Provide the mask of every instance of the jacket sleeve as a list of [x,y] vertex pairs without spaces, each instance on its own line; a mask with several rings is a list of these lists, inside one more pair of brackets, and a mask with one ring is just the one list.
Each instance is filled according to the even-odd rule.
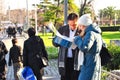
[[10,48],[9,57],[8,66],[11,66],[11,50]]
[[78,47],[81,51],[86,52],[88,52],[91,48],[94,43],[95,39],[94,40],[94,36],[92,32],[87,32],[83,39],[79,36],[75,37],[74,42]]
[[23,56],[21,47],[19,46],[18,50],[19,48],[20,59],[23,63],[23,59],[22,56]]
[[[57,36],[55,36],[52,41],[53,46],[58,47],[60,47],[60,45],[54,42],[54,41]],[[61,26],[58,30],[58,31],[62,36],[63,29]]]
[[6,54],[8,53],[8,51],[4,43],[3,42],[2,49],[5,55]]
[[23,67],[24,67],[28,65],[27,60],[28,60],[28,56],[27,53],[28,53],[26,45],[26,41],[24,42],[23,53]]

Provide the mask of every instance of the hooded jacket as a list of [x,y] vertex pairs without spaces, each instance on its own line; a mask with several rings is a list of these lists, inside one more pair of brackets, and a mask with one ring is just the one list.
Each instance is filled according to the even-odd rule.
[[101,63],[100,56],[99,56],[102,45],[101,30],[99,27],[91,24],[85,29],[85,34],[83,38],[82,38],[79,36],[76,37],[74,41],[75,43],[82,52],[84,52],[84,56],[85,54],[84,59],[83,66],[81,68],[81,72],[79,76],[79,79],[77,80],[100,80],[101,68]]

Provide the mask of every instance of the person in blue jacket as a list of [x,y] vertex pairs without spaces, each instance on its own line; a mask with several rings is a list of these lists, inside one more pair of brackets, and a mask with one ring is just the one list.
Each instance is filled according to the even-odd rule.
[[84,60],[83,64],[81,68],[81,72],[80,72],[78,80],[100,80],[101,72],[101,63],[100,54],[99,56],[102,45],[101,30],[98,26],[94,25],[92,20],[90,14],[85,14],[81,16],[78,20],[78,27],[80,31],[81,29],[81,32],[78,37],[77,35],[74,40],[74,42],[81,51],[84,52]]

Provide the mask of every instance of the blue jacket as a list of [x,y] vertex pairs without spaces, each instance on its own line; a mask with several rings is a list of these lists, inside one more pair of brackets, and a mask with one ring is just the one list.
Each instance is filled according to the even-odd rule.
[[75,37],[74,43],[76,44],[81,51],[83,51],[85,56],[84,55],[84,59],[83,66],[81,68],[81,72],[79,76],[79,79],[77,80],[100,80],[101,66],[101,62],[99,54],[101,49],[102,43],[101,35],[101,31],[99,27],[97,26],[95,26],[91,24],[92,25],[90,25],[86,28],[84,38],[82,38],[79,36]]

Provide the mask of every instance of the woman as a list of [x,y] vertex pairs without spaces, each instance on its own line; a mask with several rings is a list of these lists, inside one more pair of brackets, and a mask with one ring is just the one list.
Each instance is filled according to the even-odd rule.
[[84,60],[83,64],[81,68],[81,72],[80,72],[78,80],[100,80],[101,68],[101,62],[99,54],[101,49],[102,43],[101,34],[100,36],[101,31],[99,27],[94,25],[93,24],[92,20],[90,16],[90,14],[85,14],[79,18],[78,21],[78,27],[81,32],[79,35],[80,36],[75,37],[74,42],[83,53],[84,51]]
[[48,55],[46,50],[45,47],[43,40],[43,39],[38,36],[35,35],[36,33],[35,29],[31,27],[32,28],[29,28],[27,32],[28,32],[29,39],[28,37],[27,41],[26,39],[24,43],[23,54],[23,65],[24,67],[29,66],[33,71],[33,72],[35,75],[37,79],[38,80],[44,80],[42,78],[42,74],[40,72],[43,67],[46,67],[43,65],[42,58],[40,57],[45,57],[48,61]]

